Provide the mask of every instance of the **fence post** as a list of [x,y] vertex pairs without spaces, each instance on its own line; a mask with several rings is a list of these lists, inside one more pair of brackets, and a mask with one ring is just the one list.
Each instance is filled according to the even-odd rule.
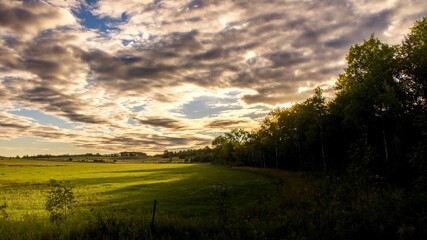
[[151,229],[153,232],[154,230],[154,226],[155,216],[156,208],[157,200],[154,200],[153,212],[152,216]]

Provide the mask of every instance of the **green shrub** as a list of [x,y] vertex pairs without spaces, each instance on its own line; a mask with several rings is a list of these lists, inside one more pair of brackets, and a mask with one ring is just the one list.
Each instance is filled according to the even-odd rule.
[[67,216],[72,213],[75,203],[74,197],[73,188],[70,184],[70,181],[58,181],[51,179],[49,184],[51,188],[50,192],[45,205],[45,209],[50,212],[49,217],[50,221],[58,224],[63,221],[67,221]]
[[217,221],[224,224],[228,222],[230,219],[232,212],[231,210],[233,209],[231,198],[231,187],[224,183],[217,183],[212,186],[212,190],[210,194],[212,201],[213,212],[215,216]]

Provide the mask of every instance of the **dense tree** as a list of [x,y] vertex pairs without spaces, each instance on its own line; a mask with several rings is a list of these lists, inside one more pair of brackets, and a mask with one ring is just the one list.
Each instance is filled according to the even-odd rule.
[[332,171],[342,170],[351,164],[356,164],[377,173],[396,178],[410,175],[409,166],[424,164],[426,148],[423,144],[426,142],[426,89],[427,49],[427,19],[425,18],[416,23],[401,45],[394,46],[383,43],[373,35],[362,43],[351,47],[346,57],[347,64],[342,74],[338,77],[336,85],[336,97],[327,103],[320,88],[315,89],[312,97],[289,108],[278,108],[273,110],[265,117],[257,131],[249,132],[242,130],[234,130],[217,137],[213,142],[216,161],[231,164],[240,164],[263,167]]
[[411,31],[405,38],[400,48],[399,54],[400,53],[402,68],[400,79],[404,82],[406,93],[410,100],[409,106],[413,111],[413,108],[419,108],[418,110],[426,111],[425,106],[427,102],[427,18],[424,18],[416,22]]
[[427,73],[427,18],[424,18],[416,22],[409,35],[405,37],[399,52],[402,66],[400,77],[405,89],[406,99],[407,114],[409,118],[409,122],[414,124],[414,130],[410,132],[412,140],[416,145],[411,155],[411,161],[415,169],[427,169],[425,162],[427,157]]
[[224,161],[228,164],[239,165],[243,164],[248,157],[248,154],[245,148],[245,144],[249,141],[249,132],[242,129],[234,129],[229,132],[215,138],[212,143],[215,151],[215,157]]
[[389,152],[396,147],[393,141],[396,136],[396,120],[402,109],[402,88],[396,77],[398,74],[397,48],[383,43],[372,35],[369,39],[360,44],[357,44],[351,48],[346,58],[347,62],[347,66],[339,77],[336,84],[337,96],[335,101],[343,114],[345,123],[357,129],[356,140],[362,140],[365,147],[369,147],[373,150],[374,155],[381,156],[382,162],[379,158],[374,160],[375,167],[384,169],[390,166],[390,157],[396,155]]

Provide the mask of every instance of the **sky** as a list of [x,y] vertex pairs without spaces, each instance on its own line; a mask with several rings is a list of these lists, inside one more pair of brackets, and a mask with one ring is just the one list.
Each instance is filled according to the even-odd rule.
[[351,46],[369,38],[372,33],[381,40],[390,44],[398,44],[417,19],[427,16],[427,5],[424,0],[163,0],[102,0],[98,1],[70,0],[20,1],[1,0],[0,5],[0,156],[48,154],[111,153],[126,151],[141,151],[151,154],[169,150],[200,148],[210,144],[214,137],[233,128],[255,129],[272,108],[290,106],[311,96],[313,88],[320,87],[327,96],[333,96],[335,81],[345,66],[345,56]]

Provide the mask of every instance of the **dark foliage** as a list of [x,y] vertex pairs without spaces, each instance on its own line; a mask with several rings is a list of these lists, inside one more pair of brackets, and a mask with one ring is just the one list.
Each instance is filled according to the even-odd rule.
[[367,40],[350,48],[346,57],[347,63],[336,84],[336,97],[327,103],[320,88],[316,88],[312,97],[289,108],[278,108],[270,112],[257,131],[249,132],[242,129],[236,129],[219,136],[212,142],[214,159],[219,163],[260,167],[267,167],[310,171],[341,172],[355,164],[365,167],[369,170],[399,184],[410,184],[426,172],[427,112],[425,91],[427,62],[427,17],[416,23],[401,45],[391,46],[380,41],[373,35]]

